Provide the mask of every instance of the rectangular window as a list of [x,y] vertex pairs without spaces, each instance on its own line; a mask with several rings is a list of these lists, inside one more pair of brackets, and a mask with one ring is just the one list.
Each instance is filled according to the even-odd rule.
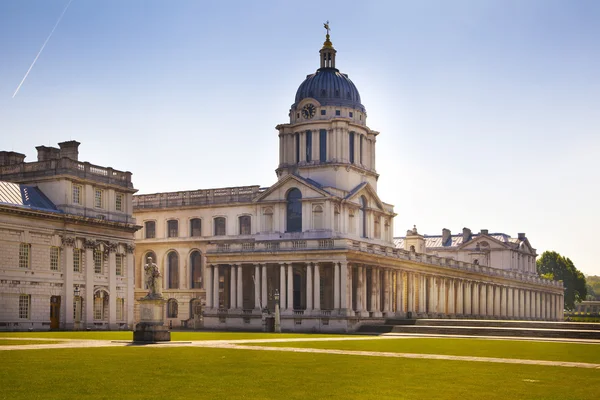
[[354,151],[355,153],[354,132],[350,132],[349,135],[349,161],[350,163],[354,163],[355,162]]
[[98,249],[95,249],[93,254],[94,262],[94,273],[97,274],[102,274],[103,272],[103,263],[104,259],[102,250]]
[[116,211],[123,211],[124,196],[122,193],[118,193],[116,194],[115,203],[115,207]]
[[155,221],[147,221],[144,223],[145,227],[145,238],[149,239],[150,238],[155,238],[156,236],[155,225]]
[[50,248],[50,270],[54,271],[58,271],[60,268],[60,248],[54,246]]
[[299,163],[300,161],[300,137],[298,133],[296,133],[295,136],[295,149],[296,163]]
[[363,162],[363,137],[361,134],[360,138],[359,147],[359,161],[362,166]]
[[320,162],[326,162],[327,160],[327,130],[325,129],[321,129],[319,133],[319,142]]
[[341,115],[341,111],[340,110],[336,110],[335,113],[336,116],[340,116]]
[[25,243],[21,243],[19,247],[19,267],[22,268],[30,268],[30,260],[31,244]]
[[222,236],[226,235],[226,221],[224,217],[218,217],[214,219],[214,235],[217,236]]
[[83,188],[81,185],[73,184],[72,187],[72,203],[75,204],[82,204],[82,196]]
[[250,235],[251,233],[251,217],[249,216],[239,216],[239,221],[240,235]]
[[324,115],[322,116],[326,115],[326,110],[322,109],[321,111],[321,115]]
[[116,276],[124,276],[123,269],[124,254],[116,254],[115,263],[115,271]]
[[73,272],[82,272],[82,254],[81,249],[75,248],[73,250]]
[[199,237],[202,235],[201,230],[201,219],[195,218],[190,220],[190,236],[195,237]]
[[19,318],[22,319],[30,319],[30,312],[31,296],[26,294],[23,294],[19,295]]
[[94,207],[97,208],[103,208],[104,192],[103,190],[95,188]]
[[168,224],[167,228],[168,232],[168,237],[178,237],[178,221],[176,220],[170,220],[166,223]]
[[310,131],[306,131],[305,136],[306,134],[306,161],[309,162],[312,160],[312,132]]

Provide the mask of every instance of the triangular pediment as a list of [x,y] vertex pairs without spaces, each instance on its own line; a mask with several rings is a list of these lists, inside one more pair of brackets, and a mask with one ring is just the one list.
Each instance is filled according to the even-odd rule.
[[483,250],[500,249],[506,249],[511,247],[505,243],[504,243],[489,235],[484,234],[480,234],[471,240],[458,246],[458,249],[465,250],[479,251]]
[[359,206],[359,200],[361,196],[365,196],[369,203],[372,208],[376,208],[382,211],[386,211],[384,204],[379,197],[376,192],[371,185],[367,182],[362,182],[349,192],[345,199],[346,201],[355,203]]
[[285,200],[288,192],[293,188],[298,188],[302,193],[302,199],[313,198],[327,198],[332,197],[331,194],[319,187],[317,183],[291,174],[284,177],[254,199],[255,202],[260,202],[281,201]]

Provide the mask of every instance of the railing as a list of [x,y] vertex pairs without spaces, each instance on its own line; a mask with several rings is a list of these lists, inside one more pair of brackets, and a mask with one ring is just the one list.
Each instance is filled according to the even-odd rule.
[[293,310],[293,315],[296,316],[300,316],[304,315],[304,310]]
[[108,184],[113,184],[125,187],[132,188],[131,173],[116,170],[91,164],[88,162],[81,162],[64,157],[62,158],[28,163],[24,163],[12,165],[0,166],[0,179],[9,178],[16,178],[15,174],[24,178],[30,178],[39,176],[60,175],[71,175]]
[[247,243],[242,243],[242,251],[254,251],[255,247],[255,243],[253,242],[245,242]]
[[171,192],[133,196],[133,207],[141,209],[177,207],[189,205],[198,205],[221,204],[250,202],[258,194],[262,191],[259,186],[246,186],[242,187],[223,188],[203,190],[176,192]]
[[305,249],[307,246],[307,242],[304,240],[295,240],[297,241],[292,241],[292,248],[297,249]]

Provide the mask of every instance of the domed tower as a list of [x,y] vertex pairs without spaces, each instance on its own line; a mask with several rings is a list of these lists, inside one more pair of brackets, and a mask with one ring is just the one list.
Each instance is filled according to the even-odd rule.
[[375,167],[375,148],[377,132],[366,127],[366,111],[356,87],[346,74],[340,72],[336,67],[336,52],[330,40],[329,25],[325,24],[327,30],[326,39],[320,52],[320,67],[315,73],[308,75],[299,87],[289,113],[290,123],[276,126],[279,132],[280,146],[279,166],[276,171],[280,179],[289,173],[313,180],[324,186],[350,191],[362,182],[368,182],[375,190],[378,176]]

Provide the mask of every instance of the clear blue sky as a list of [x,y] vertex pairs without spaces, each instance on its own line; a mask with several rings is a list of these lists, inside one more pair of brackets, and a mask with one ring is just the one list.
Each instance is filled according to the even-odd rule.
[[0,149],[26,153],[28,162],[36,159],[35,147],[72,139],[81,141],[80,159],[130,172],[141,193],[274,183],[278,157],[277,124],[288,122],[288,111],[300,82],[318,67],[318,52],[324,39],[323,21],[331,21],[333,43],[338,51],[337,66],[356,83],[368,113],[368,125],[379,132],[377,162],[380,198],[396,206],[396,236],[416,224],[420,232],[438,235],[445,226],[457,234],[463,226],[511,234],[525,232],[539,252],[553,249],[568,257],[586,274],[600,274],[596,253],[600,240],[600,169],[598,162],[600,151],[600,2],[575,0],[289,2],[277,1],[74,0],[16,97],[12,95],[69,0],[3,0],[0,5]]

